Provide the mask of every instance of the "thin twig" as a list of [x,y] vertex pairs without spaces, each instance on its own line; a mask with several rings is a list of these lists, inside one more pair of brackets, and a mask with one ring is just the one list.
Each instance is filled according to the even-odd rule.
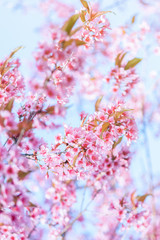
[[82,199],[80,210],[81,212],[83,210],[83,206],[85,198],[86,191],[87,187],[87,182],[84,188]]
[[35,231],[36,227],[36,225],[34,225],[34,226],[29,233],[27,237],[29,239],[34,231]]
[[89,206],[93,201],[97,195],[100,191],[101,190],[98,190],[93,197],[88,203],[84,209],[84,210],[80,212],[74,220],[64,228],[64,229],[60,234],[59,236],[63,236],[63,234],[65,234],[68,230],[76,221],[77,220],[78,220],[87,209]]
[[[145,138],[144,143],[146,155],[146,157],[149,173],[149,190],[152,194],[153,198],[152,199],[152,209],[153,217],[156,218],[156,206],[154,193],[153,178],[153,170],[151,158],[150,147],[147,131],[147,125],[145,119],[145,117],[144,104],[142,109],[143,115],[143,130],[144,140]],[[156,228],[154,220],[153,222],[153,233],[151,237],[152,237],[152,240],[156,240]]]

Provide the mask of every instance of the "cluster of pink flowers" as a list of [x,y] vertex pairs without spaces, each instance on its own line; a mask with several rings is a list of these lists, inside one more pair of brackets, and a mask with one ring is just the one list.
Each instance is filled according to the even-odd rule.
[[[139,79],[139,77],[136,73],[134,68],[132,69],[125,70],[124,67],[120,66],[122,67],[116,67],[112,69],[111,70],[109,74],[106,78],[107,83],[113,82],[113,86],[112,91],[116,93],[117,92],[123,96],[130,94],[130,92],[133,88],[134,90],[134,85],[138,83]],[[118,90],[121,89],[121,92]]]
[[[46,38],[43,42],[39,43],[38,47],[34,54],[35,62],[35,76],[25,86],[23,78],[19,70],[20,64],[19,60],[12,59],[19,48],[12,52],[8,58],[0,63],[0,200],[0,239],[16,240],[39,239],[72,239],[74,232],[73,226],[75,222],[85,228],[87,221],[86,215],[90,205],[94,200],[94,210],[97,215],[94,220],[96,225],[94,235],[87,239],[103,240],[110,239],[122,239],[125,229],[128,239],[137,239],[158,240],[159,236],[159,220],[153,185],[142,195],[133,190],[133,184],[129,170],[133,157],[132,145],[136,145],[139,132],[135,119],[143,124],[156,119],[159,115],[151,107],[151,102],[147,98],[147,94],[143,93],[143,85],[139,76],[136,72],[136,66],[142,59],[134,57],[125,64],[123,60],[129,49],[132,57],[142,45],[146,35],[152,31],[146,20],[138,27],[138,31],[129,32],[130,26],[120,27],[112,31],[108,20],[105,15],[110,11],[98,11],[98,5],[91,5],[85,0],[81,0],[82,6],[81,10],[72,15],[70,13],[75,10],[70,6],[67,13],[67,5],[50,0],[46,0],[41,6],[46,14],[50,14],[49,9],[56,9],[58,16],[68,18],[60,27],[50,22],[44,31]],[[66,116],[69,111],[66,105],[74,94],[95,101],[95,110],[90,113],[80,112],[81,123],[76,126],[72,126],[66,122],[62,125],[62,118]],[[64,133],[53,133],[52,139],[44,135],[44,130],[56,130],[64,124]],[[159,102],[158,83],[156,83],[156,109],[159,109]],[[79,194],[80,190],[84,191],[80,208],[75,206],[79,201]],[[109,73],[106,78],[107,69],[102,70],[107,58]],[[91,201],[86,205],[85,198],[86,191]],[[82,233],[76,239],[86,239],[86,235]],[[134,238],[132,231],[140,232],[139,236]],[[159,45],[159,32],[154,35]],[[110,69],[114,59],[115,67]],[[108,90],[111,84],[112,88],[111,94]],[[62,9],[66,9],[66,13],[62,13]],[[27,94],[26,89],[32,91]],[[135,20],[133,16],[132,26]]]
[[[74,76],[74,71],[77,69],[76,64],[72,63],[72,56],[76,50],[75,46],[73,44],[65,49],[62,47],[63,43],[66,39],[66,35],[64,31],[61,31],[56,28],[52,26],[50,29],[51,33],[51,42],[45,42],[40,44],[38,50],[35,54],[35,58],[38,71],[41,73],[44,78],[43,82],[35,81],[33,83],[33,89],[38,90],[44,92],[45,90],[45,95],[53,99],[57,99],[58,103],[64,104],[68,101],[68,97],[71,95],[75,81]],[[69,69],[69,63],[71,67]],[[72,67],[72,72],[71,70]]]
[[21,97],[24,89],[24,83],[23,78],[19,70],[20,64],[19,59],[13,60],[12,61],[10,57],[4,61],[0,62],[0,100],[0,104],[6,104],[10,99],[15,97],[18,99]]
[[[86,24],[84,25],[84,29],[82,33],[82,37],[85,42],[86,42],[88,46],[92,45],[94,41],[103,41],[103,39],[106,34],[106,29],[110,29],[110,24],[108,20],[105,16],[101,16],[100,19],[96,18],[96,17],[89,21],[86,21]],[[94,14],[93,15],[94,17]]]
[[112,106],[109,108],[103,108],[99,111],[92,115],[88,116],[84,113],[81,114],[81,118],[82,122],[80,128],[74,128],[65,126],[65,136],[63,140],[61,136],[56,137],[57,141],[56,145],[52,147],[53,153],[50,153],[49,149],[43,145],[41,147],[40,152],[47,167],[47,168],[54,172],[59,174],[67,179],[76,176],[80,179],[92,176],[95,178],[103,169],[104,173],[109,176],[114,174],[120,166],[124,167],[128,167],[129,151],[122,148],[118,151],[116,147],[122,140],[125,136],[128,143],[137,139],[137,128],[133,117],[130,116],[129,109],[123,108],[123,104],[119,101],[117,104]]
[[[136,230],[138,232],[146,232],[147,227],[149,222],[150,222],[150,211],[146,210],[146,206],[140,202],[137,201],[133,207],[133,205],[131,201],[125,197],[124,197],[118,201],[116,197],[113,192],[113,196],[105,196],[103,193],[101,197],[100,195],[99,203],[98,207],[100,212],[99,217],[98,227],[97,240],[104,239],[109,239],[111,235],[112,236],[114,236],[116,240],[117,239],[121,239],[122,235],[126,235],[129,240],[130,238],[129,228]],[[116,192],[117,195],[120,195],[120,192]],[[107,225],[106,227],[106,223],[107,221]]]

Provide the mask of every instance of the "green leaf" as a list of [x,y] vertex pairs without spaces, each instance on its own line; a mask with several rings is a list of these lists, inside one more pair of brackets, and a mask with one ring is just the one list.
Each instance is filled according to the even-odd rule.
[[63,50],[64,49],[69,46],[74,42],[76,46],[86,45],[85,44],[87,43],[83,41],[78,39],[69,39],[71,40],[61,42],[62,46]]
[[85,22],[86,21],[85,17],[86,13],[86,11],[82,10],[80,13],[80,17],[82,22]]
[[120,60],[119,64],[120,64],[121,67],[121,64],[124,58],[127,53],[126,51],[121,57]]
[[135,58],[129,61],[128,62],[126,65],[124,69],[127,70],[136,66],[142,59],[140,58]]
[[133,109],[123,109],[120,111],[115,112],[115,116],[114,117],[116,121],[120,116],[121,115],[125,112],[135,110]]
[[111,124],[109,122],[105,122],[102,126],[102,130],[101,131],[102,133],[108,129],[108,126]]
[[69,18],[70,19],[66,21],[62,28],[62,30],[67,32],[68,36],[69,35],[72,29],[79,17],[79,14],[75,14],[73,15]]
[[121,67],[121,65],[122,61],[127,53],[128,52],[126,52],[122,54],[122,52],[118,54],[115,60],[115,65],[119,67]]
[[120,67],[120,64],[119,64],[121,53],[119,53],[116,58],[115,61],[115,65]]
[[85,43],[87,42],[77,39],[73,39],[74,43],[75,41],[76,46],[79,46],[87,44]]
[[103,133],[107,130],[110,124],[109,122],[105,122],[102,126],[101,135],[100,133],[100,138],[102,138]]
[[11,98],[5,107],[4,110],[6,110],[10,112],[12,111],[14,100],[14,98]]
[[87,2],[88,1],[82,0],[80,0],[84,8],[86,8],[89,13],[90,8],[89,10],[89,6]]
[[119,144],[120,144],[123,138],[124,137],[120,137],[116,143],[115,141],[113,145],[112,148],[113,149]]

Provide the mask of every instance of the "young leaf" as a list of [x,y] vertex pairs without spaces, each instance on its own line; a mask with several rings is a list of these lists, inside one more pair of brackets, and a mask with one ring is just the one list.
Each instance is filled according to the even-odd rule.
[[85,45],[86,43],[86,42],[78,39],[74,39],[74,41],[77,47],[78,46]]
[[133,208],[136,208],[135,199],[135,193],[137,191],[135,191],[133,192],[132,193],[130,198],[131,200],[131,202],[133,206]]
[[131,23],[133,24],[135,21],[136,16],[134,15],[132,18]]
[[5,107],[4,110],[6,110],[10,112],[12,111],[14,100],[14,98],[11,98]]
[[127,70],[136,66],[142,59],[140,58],[135,58],[129,61],[128,62],[126,65],[124,69]]
[[11,59],[15,54],[16,53],[21,49],[24,47],[22,46],[17,47],[15,50],[13,50],[9,56],[9,59]]
[[70,19],[66,21],[62,28],[62,30],[67,32],[68,36],[69,35],[72,29],[79,17],[79,14],[75,14],[73,15],[69,18]]
[[55,106],[49,106],[46,110],[47,113],[50,114],[54,114],[55,110]]
[[19,180],[23,180],[26,176],[32,172],[33,171],[29,171],[25,172],[20,170],[18,173],[18,176]]
[[120,137],[116,143],[115,141],[112,147],[113,150],[120,142],[121,144],[121,142],[123,138],[124,137]]
[[85,44],[87,43],[83,41],[78,39],[69,39],[71,40],[61,42],[62,46],[63,50],[64,49],[69,46],[74,42],[76,46],[86,45]]
[[100,132],[103,132],[107,130],[109,125],[111,124],[108,122],[107,122],[103,124],[102,127],[102,131]]
[[102,138],[103,133],[107,130],[110,124],[109,122],[105,122],[102,126],[101,135],[100,133],[100,138]]
[[103,96],[100,96],[97,100],[95,104],[95,111],[98,111],[99,110],[99,106],[102,100]]
[[127,53],[126,51],[121,57],[120,60],[119,65],[120,63],[120,68],[121,66],[121,64],[124,58]]
[[84,8],[88,9],[87,10],[89,14],[89,9],[90,11],[89,6],[87,2],[88,1],[82,0],[80,0],[82,4],[84,7]]
[[73,167],[75,167],[76,161],[79,155],[80,154],[78,154],[74,156],[73,163]]
[[93,20],[98,17],[106,14],[106,13],[110,13],[108,12],[112,13],[112,11],[100,11],[98,12],[94,14],[93,13],[90,20]]
[[125,112],[130,111],[135,109],[123,109],[120,111],[115,112],[115,116],[114,117],[116,121],[120,116],[121,115]]
[[82,10],[80,13],[80,17],[82,22],[85,22],[86,21],[85,16],[86,11]]
[[86,118],[87,120],[87,114],[86,117],[85,116],[81,123],[81,127],[83,127],[85,123]]
[[17,51],[18,51],[24,47],[21,46],[19,47],[18,47],[14,50],[13,50],[9,56],[5,61],[1,67],[0,70],[0,72],[2,76],[8,71],[10,67],[6,69],[6,67],[8,63]]
[[118,54],[115,60],[115,64],[116,66],[121,67],[121,64],[123,59],[127,53],[128,52],[126,52],[122,54],[122,52]]
[[29,207],[34,207],[34,208],[38,206],[34,204],[35,203],[29,202]]
[[26,131],[30,130],[32,128],[33,122],[34,121],[29,121],[25,119],[21,122],[19,124],[18,122],[18,127],[20,131],[23,129]]
[[[5,68],[3,64],[0,68],[0,72],[2,76],[3,75],[8,72],[9,69],[10,71],[11,66],[6,67]],[[2,86],[4,85],[1,85],[0,87],[3,88]]]
[[145,194],[141,196],[138,196],[136,197],[138,201],[142,202],[143,203],[148,196],[152,196],[152,194]]
[[25,133],[26,132],[31,129],[32,129],[33,121],[29,121],[25,119],[23,121],[18,123],[17,125],[17,129],[13,129],[9,130],[8,135],[9,133],[10,138],[11,137],[14,135],[19,135],[23,129]]
[[120,63],[119,65],[121,53],[119,53],[116,58],[115,61],[115,65],[119,67],[120,67]]

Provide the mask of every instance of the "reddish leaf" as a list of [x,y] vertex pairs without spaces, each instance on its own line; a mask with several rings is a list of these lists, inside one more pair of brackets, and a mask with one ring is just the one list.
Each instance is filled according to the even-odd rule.
[[132,191],[131,198],[131,202],[134,208],[136,208],[135,199],[135,193],[137,191],[134,191],[133,193]]
[[95,104],[95,111],[98,111],[99,110],[99,106],[102,100],[103,96],[100,96],[97,100]]
[[15,54],[16,53],[21,49],[24,47],[23,46],[20,46],[18,47],[14,50],[13,50],[9,56],[10,60]]
[[134,15],[132,18],[131,23],[133,24],[135,21],[136,16]]
[[145,194],[141,196],[137,196],[136,199],[141,202],[144,202],[145,200],[148,196],[152,196],[152,194]]
[[54,114],[55,108],[55,106],[51,106],[47,108],[46,111],[48,114]]
[[76,161],[79,155],[78,153],[75,157],[74,155],[73,162],[73,167],[75,167]]
[[23,121],[17,124],[17,128],[15,131],[14,129],[9,131],[8,133],[11,138],[13,135],[19,135],[23,129],[24,131],[25,132],[29,130],[33,128],[32,127],[33,121],[29,121],[25,119]]
[[32,172],[33,171],[29,171],[25,172],[20,170],[18,173],[18,176],[19,180],[23,180],[26,176]]
[[29,207],[34,207],[34,208],[38,206],[34,204],[35,203],[29,202]]

